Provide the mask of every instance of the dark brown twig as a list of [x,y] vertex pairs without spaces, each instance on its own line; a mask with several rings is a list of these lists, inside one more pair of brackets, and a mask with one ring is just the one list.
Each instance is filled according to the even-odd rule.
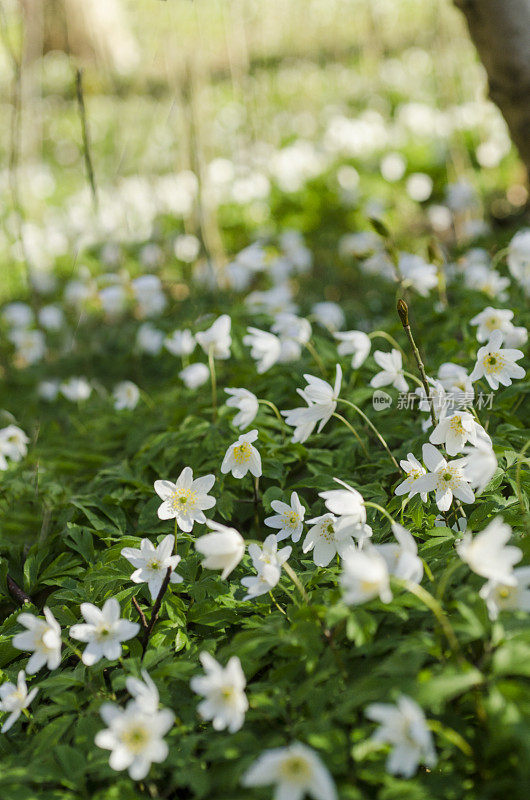
[[144,613],[139,605],[138,601],[137,601],[135,596],[132,597],[132,602],[140,618],[141,625],[144,630],[148,630],[148,624]]
[[91,154],[91,143],[87,118],[84,96],[82,71],[76,67],[76,93],[79,111],[81,126],[83,145],[83,151],[88,180],[90,185],[94,207],[97,212],[98,207],[98,197],[94,171]]
[[143,653],[145,653],[148,644],[149,638],[156,623],[160,609],[162,601],[168,587],[170,580],[172,571],[171,567],[168,567],[165,577],[152,609],[150,620],[144,632],[144,635],[142,641],[142,645]]
[[30,596],[22,589],[18,585],[8,574],[6,580],[8,589],[12,597],[21,605],[33,602]]
[[397,311],[404,329],[409,340],[418,368],[426,396],[430,409],[430,414],[433,426],[436,427],[437,422],[434,410],[434,405],[423,362],[420,353],[413,337],[409,321],[408,312],[408,304],[401,298],[397,303]]

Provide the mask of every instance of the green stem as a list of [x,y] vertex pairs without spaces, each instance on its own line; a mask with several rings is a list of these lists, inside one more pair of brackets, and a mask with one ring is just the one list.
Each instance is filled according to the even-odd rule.
[[415,382],[419,387],[424,388],[424,386],[421,380],[416,376],[414,374],[407,371],[403,370],[403,375],[409,378]]
[[326,369],[325,365],[311,341],[305,342],[305,346],[310,353],[317,364],[324,378],[326,378],[327,372],[326,374]]
[[211,381],[212,398],[213,418],[213,422],[216,422],[217,418],[217,388],[215,367],[214,354],[214,348],[210,346],[208,354],[208,359]]
[[287,615],[286,611],[282,608],[276,600],[271,590],[269,593],[273,603],[276,607],[283,615],[287,616]]
[[384,339],[388,342],[400,352],[405,359],[406,357],[405,352],[396,340],[389,334],[383,330],[378,330],[372,332],[368,334],[368,338],[371,339],[380,338]]
[[283,567],[285,571],[295,585],[304,601],[308,604],[310,603],[310,599],[306,591],[298,577],[290,565],[286,562],[284,562]]
[[530,440],[528,440],[521,451],[517,454],[516,479],[516,491],[518,502],[525,517],[528,517],[528,512],[525,506],[523,493],[521,487],[521,473],[524,454],[530,446]]
[[385,440],[373,423],[359,407],[350,401],[340,398],[339,397],[338,401],[346,404],[355,410],[360,415],[377,437],[388,454],[393,464],[397,470],[400,470],[400,466],[390,450]]
[[281,424],[283,429],[285,427],[285,423],[276,405],[272,402],[268,400],[264,399],[259,399],[258,404],[266,405],[272,409]]
[[407,580],[400,580],[394,579],[396,583],[414,595],[423,602],[425,606],[431,610],[441,627],[451,649],[453,654],[462,666],[466,663],[461,651],[460,645],[452,627],[440,603],[427,591],[420,585]]
[[392,525],[396,522],[389,513],[388,511],[378,504],[370,501],[363,501],[363,505],[366,507],[374,508],[384,515],[389,520]]
[[363,451],[368,458],[369,454],[365,446],[355,428],[350,424],[346,418],[334,411],[333,416],[343,422],[346,426],[354,435],[358,441]]

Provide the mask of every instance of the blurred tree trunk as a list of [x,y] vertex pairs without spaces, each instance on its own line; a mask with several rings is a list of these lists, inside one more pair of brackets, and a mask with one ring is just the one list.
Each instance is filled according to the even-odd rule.
[[139,56],[137,44],[129,26],[121,0],[21,0],[25,15],[26,26],[25,47],[25,61],[34,62],[45,53],[54,50],[61,50],[71,54],[83,61],[93,61],[114,71],[121,73],[127,73],[136,66]]
[[460,8],[466,18],[471,36],[488,75],[490,97],[499,107],[507,123],[513,140],[530,176],[530,0],[454,0],[456,6]]

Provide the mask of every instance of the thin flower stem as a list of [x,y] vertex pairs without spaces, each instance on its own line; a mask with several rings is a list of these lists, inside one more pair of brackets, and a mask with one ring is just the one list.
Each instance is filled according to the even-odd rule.
[[306,591],[298,577],[290,565],[286,562],[284,562],[283,567],[285,571],[295,585],[304,601],[309,604],[310,599]]
[[368,458],[369,454],[363,442],[358,433],[348,420],[344,417],[336,412],[334,412],[333,416],[343,422],[354,435],[358,441],[364,453]]
[[441,603],[443,599],[446,590],[454,573],[462,565],[462,561],[458,558],[453,560],[451,564],[446,568],[440,579],[437,590],[436,595],[437,600]]
[[286,611],[282,608],[276,600],[271,590],[269,593],[273,603],[276,607],[283,615],[287,616],[287,615]]
[[338,401],[346,404],[352,408],[360,415],[377,437],[386,451],[397,470],[400,470],[400,466],[390,450],[385,440],[373,423],[359,407],[350,401],[342,398],[338,398]]
[[169,584],[172,572],[172,568],[168,566],[165,577],[155,601],[148,626],[144,633],[142,640],[142,658],[145,653],[150,636],[158,618],[158,616],[163,598],[165,594]]
[[174,528],[175,548],[175,554],[177,551],[178,531],[178,521],[177,517],[175,517]]
[[141,608],[135,596],[132,596],[132,603],[136,610],[139,616],[142,629],[145,631],[148,629],[148,625],[147,620],[144,613]]
[[467,664],[461,652],[460,645],[452,627],[441,605],[433,596],[420,585],[406,580],[405,581],[394,579],[396,583],[414,595],[423,602],[425,606],[431,610],[441,627],[451,649],[455,657],[461,665]]
[[517,463],[516,470],[516,492],[519,505],[524,516],[528,517],[529,515],[524,502],[524,498],[521,486],[521,478],[522,464],[524,460],[524,455],[530,446],[530,440],[528,440],[523,447],[523,449],[517,454],[516,463]]
[[213,421],[216,422],[217,418],[217,388],[215,366],[214,355],[214,351],[213,346],[209,348],[208,359],[211,381],[212,400],[213,416]]
[[259,399],[258,404],[266,405],[272,409],[280,423],[282,424],[282,428],[285,427],[285,423],[276,405],[272,402],[268,400],[264,399]]
[[326,378],[326,369],[325,365],[311,341],[305,342],[305,346],[310,353],[317,364],[324,378]]
[[82,662],[82,654],[80,650],[72,644],[66,636],[62,636],[61,640],[65,646],[75,654],[78,659]]
[[369,339],[381,338],[387,341],[401,353],[403,357],[406,357],[405,352],[396,340],[396,339],[389,334],[383,330],[378,330],[372,332],[367,335]]
[[378,504],[370,501],[363,501],[363,505],[366,507],[374,508],[384,515],[389,520],[392,525],[396,522],[389,513],[388,511]]
[[397,303],[397,310],[404,329],[409,340],[420,374],[423,387],[430,406],[430,412],[432,423],[435,428],[437,421],[434,409],[434,404],[430,394],[430,391],[424,366],[420,353],[414,339],[409,322],[408,311],[408,304],[401,298]]

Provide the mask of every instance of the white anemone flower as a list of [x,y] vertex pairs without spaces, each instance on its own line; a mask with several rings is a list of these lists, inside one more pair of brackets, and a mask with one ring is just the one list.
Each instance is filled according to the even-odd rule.
[[253,327],[247,327],[248,334],[243,337],[243,343],[251,348],[251,356],[257,363],[257,370],[258,374],[262,374],[268,371],[280,358],[282,347],[280,339],[275,334]]
[[435,492],[435,501],[440,511],[447,511],[453,500],[453,496],[465,503],[472,503],[475,497],[465,470],[465,459],[458,459],[448,462],[433,445],[426,443],[422,447],[423,460],[429,472],[425,475],[417,479],[417,487],[420,492]]
[[339,519],[330,512],[309,520],[312,526],[305,537],[302,548],[304,553],[312,552],[314,563],[320,567],[326,567],[337,554],[343,558],[349,549],[356,549],[350,528],[339,528]]
[[158,517],[163,520],[175,519],[178,526],[183,532],[190,532],[193,528],[195,522],[202,523],[206,521],[204,511],[213,508],[217,500],[208,494],[215,481],[215,476],[211,474],[193,480],[193,470],[189,467],[185,467],[180,474],[175,483],[165,480],[157,480],[154,484],[154,489],[163,502],[158,509]]
[[316,800],[337,800],[337,793],[332,777],[317,753],[305,745],[295,742],[289,746],[265,751],[246,772],[242,779],[242,784],[247,787],[251,787],[272,784],[276,785],[274,800],[300,800],[307,795]]
[[237,530],[212,520],[207,520],[206,524],[213,532],[204,535],[195,541],[195,549],[205,557],[201,564],[203,568],[215,570],[222,570],[221,578],[225,580],[240,562],[245,552],[245,540]]
[[88,666],[92,666],[104,657],[111,661],[118,659],[122,652],[121,642],[131,640],[139,631],[139,624],[120,617],[121,612],[119,602],[115,598],[111,598],[106,601],[101,609],[90,603],[81,603],[80,610],[86,622],[74,625],[70,628],[70,637],[88,643],[82,655],[82,662]]
[[304,442],[311,434],[318,422],[317,432],[320,433],[335,411],[341,387],[342,377],[342,370],[339,363],[336,367],[334,386],[319,378],[308,374],[303,374],[308,386],[303,390],[297,389],[299,394],[307,404],[307,408],[298,408],[280,412],[285,418],[288,425],[295,427],[295,432],[292,438],[292,442]]
[[92,389],[92,387],[85,377],[72,377],[60,385],[60,390],[65,398],[72,402],[77,402],[86,401],[90,396]]
[[512,574],[516,581],[515,585],[511,585],[491,579],[487,583],[483,585],[479,592],[480,597],[485,601],[490,619],[495,621],[501,611],[513,611],[517,610],[530,612],[530,566],[515,568]]
[[419,493],[423,502],[427,502],[427,492],[421,492],[417,485],[418,479],[427,474],[422,464],[418,461],[412,453],[407,453],[407,460],[400,460],[400,466],[408,476],[395,488],[395,494],[401,496],[408,493],[408,497],[411,498]]
[[465,533],[461,541],[456,545],[457,553],[473,572],[485,578],[513,586],[517,583],[513,570],[514,565],[521,560],[523,553],[519,547],[506,545],[512,534],[511,526],[503,522],[502,518],[498,517],[489,523],[483,531],[475,535],[469,532]]
[[491,439],[482,426],[477,422],[475,418],[471,413],[464,411],[459,411],[447,416],[441,418],[430,435],[429,440],[432,444],[438,445],[443,444],[449,456],[454,456],[463,450],[466,443],[469,442],[476,447],[480,438],[491,446]]
[[14,648],[34,652],[28,662],[26,669],[27,674],[33,674],[40,670],[42,666],[46,665],[50,671],[58,668],[61,658],[61,627],[48,607],[43,608],[45,620],[40,619],[32,614],[25,612],[18,615],[17,621],[28,630],[17,634],[13,637],[12,644]]
[[387,564],[385,558],[369,543],[362,549],[347,550],[343,558],[343,571],[340,578],[344,602],[349,605],[357,605],[371,600],[377,597],[384,603],[392,601],[392,593],[390,587],[390,578]]
[[208,367],[205,364],[198,362],[189,365],[179,372],[179,376],[187,388],[193,390],[198,388],[208,381],[210,375]]
[[422,709],[416,702],[406,695],[400,695],[396,705],[379,703],[370,704],[365,711],[367,717],[381,725],[372,737],[372,741],[390,745],[392,749],[387,761],[386,768],[389,773],[406,777],[411,777],[416,771],[420,763],[430,767],[436,764],[437,758],[429,728]]
[[373,388],[378,388],[389,385],[394,386],[398,391],[407,392],[409,387],[403,373],[402,356],[399,350],[393,348],[390,353],[377,350],[374,353],[374,359],[377,365],[381,367],[381,371],[372,377],[370,384]]
[[115,410],[133,410],[137,405],[140,398],[140,391],[137,385],[131,381],[123,381],[116,385],[113,391],[114,403]]
[[495,309],[491,307],[487,307],[469,321],[471,325],[477,326],[476,336],[478,341],[482,343],[487,342],[494,330],[499,330],[505,335],[510,333],[514,327],[512,321],[514,314],[513,310],[503,309]]
[[24,709],[28,707],[40,689],[35,687],[28,692],[25,671],[19,671],[16,685],[10,682],[5,682],[0,685],[0,711],[9,713],[8,717],[4,722],[0,732],[5,733],[10,730]]
[[339,343],[337,348],[339,355],[352,355],[351,366],[354,370],[358,368],[364,363],[370,352],[371,348],[371,342],[367,334],[361,331],[355,330],[343,332],[335,332],[334,337]]
[[18,462],[26,456],[28,450],[27,446],[30,440],[23,430],[18,426],[11,424],[0,430],[0,453],[13,461]]
[[243,726],[245,715],[249,705],[245,692],[246,681],[239,658],[235,656],[231,657],[224,668],[210,654],[203,652],[199,657],[205,672],[205,676],[196,676],[191,679],[190,684],[191,690],[205,698],[198,706],[198,712],[203,719],[212,721],[213,728],[217,731],[227,729],[231,733],[235,733]]
[[476,381],[484,377],[493,390],[498,389],[499,385],[510,386],[513,379],[525,378],[525,370],[515,362],[525,356],[519,349],[502,348],[503,333],[497,329],[492,334],[487,344],[479,349],[475,366],[470,376],[471,381]]
[[334,481],[344,487],[343,489],[320,492],[319,495],[325,502],[326,508],[331,512],[339,517],[348,519],[352,524],[361,525],[366,522],[366,511],[362,494],[345,482],[335,477]]
[[258,399],[255,394],[244,388],[226,388],[225,391],[229,396],[226,406],[238,409],[238,413],[234,416],[232,423],[233,425],[241,430],[247,428],[253,421],[258,413],[259,407]]
[[262,547],[254,543],[249,545],[248,551],[257,572],[257,576],[244,577],[240,583],[247,588],[247,594],[242,600],[248,600],[269,592],[276,586],[280,579],[282,566],[290,556],[292,551],[291,546],[287,546],[278,551],[278,543],[275,535],[271,534],[265,540]]
[[152,763],[162,763],[167,757],[169,749],[163,738],[174,724],[174,715],[172,711],[165,709],[153,712],[144,710],[141,704],[133,700],[128,703],[125,709],[111,703],[102,704],[100,714],[107,728],[96,733],[95,744],[102,749],[110,750],[109,766],[116,771],[127,769],[132,780],[142,780],[147,776]]
[[175,356],[180,356],[189,355],[194,351],[196,344],[194,337],[189,329],[182,330],[175,330],[164,339],[164,345],[168,352]]
[[226,452],[221,467],[221,473],[226,474],[230,471],[234,478],[242,479],[249,471],[256,478],[262,475],[262,470],[261,457],[258,451],[252,444],[258,437],[258,430],[253,430],[240,436],[237,441],[230,446]]
[[322,301],[314,304],[311,310],[314,318],[319,324],[333,332],[342,328],[345,323],[345,315],[341,308],[337,303],[329,301]]
[[416,541],[410,532],[405,528],[399,524],[394,522],[391,527],[397,543],[388,543],[375,545],[376,549],[383,557],[387,564],[390,575],[400,579],[410,581],[414,583],[420,583],[423,576],[423,565],[422,561],[418,556],[418,550]]
[[174,571],[182,558],[178,555],[172,555],[175,541],[174,535],[170,534],[164,538],[157,547],[148,539],[142,539],[139,550],[138,548],[125,547],[121,551],[121,555],[126,559],[136,568],[130,579],[135,583],[147,583],[151,598],[153,601],[157,598],[169,568],[171,570],[170,583],[179,583],[184,579]]
[[224,314],[217,319],[213,323],[210,328],[205,331],[196,333],[195,336],[196,341],[207,355],[212,352],[214,358],[224,360],[230,357],[231,338],[230,334],[231,326],[231,319],[228,315]]
[[476,494],[480,495],[493,477],[497,469],[498,464],[497,459],[490,443],[484,440],[480,439],[475,447],[468,447],[464,448],[464,469],[472,487],[476,490]]
[[302,533],[305,508],[301,503],[296,492],[292,492],[290,500],[290,504],[277,500],[271,501],[271,506],[276,515],[265,518],[264,522],[267,526],[278,530],[276,537],[278,542],[291,537],[293,542],[299,542]]
[[137,705],[144,711],[148,713],[154,713],[158,710],[160,701],[158,689],[145,669],[141,673],[143,680],[132,676],[127,677],[126,682],[126,686],[127,690],[134,699]]

